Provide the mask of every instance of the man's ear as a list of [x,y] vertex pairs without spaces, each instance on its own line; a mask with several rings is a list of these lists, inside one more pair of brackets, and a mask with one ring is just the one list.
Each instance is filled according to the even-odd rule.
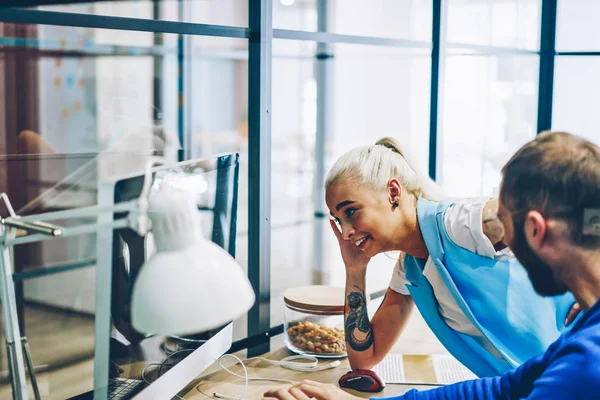
[[402,194],[402,187],[399,181],[395,178],[391,178],[388,182],[387,188],[388,192],[388,198],[390,202],[390,204],[392,204],[397,201],[399,202]]
[[546,238],[547,228],[548,230],[547,222],[543,215],[538,211],[532,210],[527,213],[525,222],[524,226],[525,234],[526,239],[530,247],[534,249],[539,249],[542,245]]

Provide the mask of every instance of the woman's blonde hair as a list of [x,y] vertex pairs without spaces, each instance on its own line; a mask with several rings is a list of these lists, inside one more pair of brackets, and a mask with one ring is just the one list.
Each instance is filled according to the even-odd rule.
[[397,178],[405,190],[417,197],[423,196],[428,199],[439,201],[446,197],[439,185],[426,175],[421,172],[412,161],[401,149],[396,140],[386,137],[377,141],[375,145],[357,147],[345,153],[335,162],[326,179],[325,188],[329,188],[333,184],[348,180],[354,180],[359,184],[369,187],[374,190],[386,190],[389,179]]

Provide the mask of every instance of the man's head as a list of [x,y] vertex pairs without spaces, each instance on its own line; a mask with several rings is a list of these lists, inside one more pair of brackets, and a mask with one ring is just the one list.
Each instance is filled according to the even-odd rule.
[[[535,289],[539,294],[548,296],[561,294],[568,290],[565,281],[579,267],[570,262],[576,255],[600,248],[600,237],[588,225],[593,224],[592,217],[600,215],[600,148],[587,140],[564,132],[544,132],[525,145],[507,162],[502,171],[503,175],[500,191],[500,203],[498,215],[505,227],[505,241],[526,269]],[[590,221],[584,221],[584,214],[589,217]]]

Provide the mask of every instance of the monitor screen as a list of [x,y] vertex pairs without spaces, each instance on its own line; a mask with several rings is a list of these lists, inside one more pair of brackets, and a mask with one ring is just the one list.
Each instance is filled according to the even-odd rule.
[[[97,317],[95,369],[95,398],[104,398],[105,390],[109,398],[120,391],[120,398],[172,398],[205,368],[213,362],[231,346],[231,324],[206,332],[184,337],[174,336],[149,336],[134,329],[131,323],[130,309],[132,290],[137,274],[155,250],[151,233],[143,238],[129,228],[112,230],[112,269],[110,297],[110,321],[107,341],[100,337],[99,325],[108,321],[99,321],[107,304],[96,304]],[[166,182],[171,186],[191,192],[195,197],[200,214],[201,226],[204,237],[216,243],[235,256],[236,219],[239,164],[237,153],[203,159],[184,161],[170,167],[154,167],[151,194]],[[101,186],[99,197],[101,205],[103,195],[110,191],[115,204],[139,198],[144,182],[144,174],[135,174]],[[203,318],[190,310],[190,318]],[[102,242],[101,234],[98,243]]]

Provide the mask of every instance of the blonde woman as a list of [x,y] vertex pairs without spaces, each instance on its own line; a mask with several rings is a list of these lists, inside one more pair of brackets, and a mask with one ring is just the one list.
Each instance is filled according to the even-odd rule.
[[[353,369],[370,369],[381,361],[398,339],[415,304],[434,333],[451,354],[480,377],[498,375],[518,366],[528,359],[544,351],[562,332],[578,310],[576,305],[568,315],[575,302],[571,294],[546,299],[536,294],[526,272],[503,242],[503,226],[496,218],[498,199],[481,198],[456,200],[445,199],[440,189],[432,180],[418,172],[393,139],[383,138],[374,145],[358,147],[344,154],[333,166],[326,180],[326,201],[332,216],[331,226],[338,239],[346,270],[346,337],[349,360]],[[389,251],[401,251],[384,301],[370,321],[365,306],[365,277],[369,260],[377,254]]]

